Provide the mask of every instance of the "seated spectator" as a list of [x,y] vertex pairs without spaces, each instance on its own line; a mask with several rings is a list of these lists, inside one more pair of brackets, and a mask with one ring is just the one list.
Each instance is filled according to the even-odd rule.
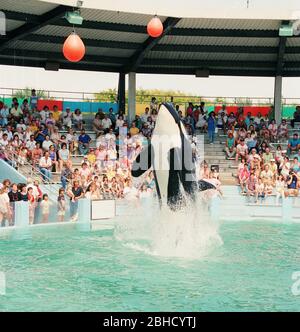
[[141,132],[145,137],[150,138],[152,133],[152,131],[150,127],[149,129],[149,124],[146,122],[145,124],[144,122]]
[[290,172],[291,165],[289,159],[289,157],[285,156],[283,159],[283,160],[279,166],[280,172],[281,174],[284,178],[286,180]]
[[59,169],[59,164],[57,160],[57,155],[54,145],[51,145],[49,149],[49,156],[52,162],[52,172],[57,172]]
[[252,135],[251,137],[251,132],[247,132],[247,134],[245,140],[245,144],[247,145],[248,149],[248,151],[252,151],[250,150],[254,148],[257,146],[257,141]]
[[50,113],[49,108],[48,106],[44,106],[43,110],[40,111],[41,123],[45,125],[46,125],[46,121],[48,118]]
[[230,131],[226,140],[225,145],[226,158],[234,158],[236,153],[235,140],[232,132]]
[[237,123],[236,118],[233,112],[231,112],[227,120],[227,125],[228,129],[231,129],[235,127]]
[[131,136],[133,136],[138,135],[140,131],[139,128],[136,127],[136,123],[134,122],[133,121],[131,127],[129,131]]
[[9,114],[10,116],[9,110],[7,106],[7,105],[2,104],[2,106],[0,108],[0,126],[4,127],[7,126],[8,122]]
[[293,154],[297,154],[299,149],[300,149],[300,143],[299,136],[296,132],[293,136],[293,137],[288,143],[288,155],[291,156]]
[[296,123],[300,122],[300,106],[298,106],[297,105],[296,110],[294,113],[292,121],[291,119],[291,125],[293,129],[295,127],[295,123]]
[[271,171],[272,171],[274,177],[273,178],[273,183],[275,183],[276,177],[278,173],[278,167],[276,163],[275,164],[275,159],[271,159],[270,162],[269,166]]
[[207,128],[206,113],[205,115],[204,110],[201,110],[199,115],[198,120],[196,124],[196,128],[200,129],[201,132],[205,133],[207,132]]
[[22,117],[23,117],[23,113],[20,107],[19,108],[19,104],[17,101],[12,107],[10,111],[10,116],[14,121],[19,122]]
[[50,140],[50,136],[48,135],[46,135],[45,139],[42,144],[42,147],[44,151],[49,151],[51,145],[52,146],[55,144]]
[[87,161],[88,161],[90,166],[93,167],[95,166],[96,162],[96,154],[94,149],[90,149],[90,150],[87,156]]
[[31,152],[31,156],[32,162],[33,167],[34,167],[39,164],[39,162],[43,155],[43,150],[42,150],[39,142],[36,142],[35,147]]
[[64,143],[61,145],[61,149],[58,152],[58,159],[59,171],[61,172],[64,166],[68,165],[67,164],[71,166],[72,164],[70,158],[70,152],[67,147],[67,145],[68,144]]
[[74,124],[75,128],[81,130],[83,129],[83,125],[84,123],[82,114],[80,110],[81,109],[77,109],[74,112],[73,116],[72,114],[72,123]]
[[61,122],[63,127],[67,128],[67,129],[72,127],[72,115],[71,110],[68,106],[65,111],[65,112],[62,113],[60,119]]
[[266,147],[266,149],[264,153],[263,151],[262,157],[263,163],[264,165],[269,164],[270,164],[270,161],[274,158],[272,152],[271,152],[269,147]]
[[239,144],[237,145],[236,152],[236,160],[237,162],[239,158],[243,158],[247,159],[248,153],[248,148],[246,144],[245,143],[244,139],[241,139]]
[[102,119],[101,121],[100,116],[101,115],[97,114],[96,113],[95,118],[93,121],[93,129],[96,133],[97,138],[98,137],[102,134],[104,133],[104,129],[102,123]]
[[69,128],[68,132],[66,136],[67,145],[71,155],[75,153],[78,146],[78,145],[76,141],[76,137],[74,132],[72,128]]
[[53,111],[51,112],[52,116],[53,120],[54,118],[55,124],[58,128],[61,128],[61,124],[62,125],[60,121],[61,114],[56,105],[53,106]]
[[282,139],[288,139],[289,135],[288,131],[288,127],[287,123],[285,119],[284,118],[278,128],[278,136],[277,136],[279,140]]
[[278,145],[275,152],[275,160],[278,165],[280,165],[283,161],[283,153],[281,145]]
[[264,166],[264,170],[261,173],[261,178],[263,182],[266,186],[266,184],[271,184],[273,183],[274,175],[269,166],[269,164],[267,164]]
[[299,177],[292,169],[289,173],[289,175],[286,180],[287,182],[287,186],[286,197],[291,196],[297,197],[299,193],[299,189],[298,185]]
[[278,127],[277,126],[275,119],[273,119],[270,124],[269,123],[268,129],[270,133],[271,141],[274,142],[277,140]]
[[80,154],[85,156],[88,153],[91,140],[91,137],[85,133],[85,130],[83,130],[82,129],[81,134],[78,138],[78,146]]
[[291,165],[291,170],[297,174],[300,174],[300,163],[298,158],[297,156],[293,158],[293,161]]
[[50,158],[49,153],[50,152],[46,151],[43,157],[40,158],[39,163],[40,170],[43,176],[43,180],[47,182],[52,178],[52,172],[51,174],[52,166],[52,161]]
[[263,124],[261,129],[259,133],[259,136],[264,140],[269,142],[271,138],[270,132],[266,125],[264,124]]
[[110,118],[109,118],[107,114],[106,115],[105,113],[104,118],[102,121],[102,127],[104,131],[104,133],[110,132],[109,131],[109,130],[112,126],[112,122]]

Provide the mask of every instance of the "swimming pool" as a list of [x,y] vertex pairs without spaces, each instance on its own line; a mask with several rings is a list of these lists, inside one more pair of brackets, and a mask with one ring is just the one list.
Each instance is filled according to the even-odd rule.
[[31,229],[28,237],[22,240],[14,240],[9,236],[0,239],[0,270],[6,274],[6,296],[0,296],[0,311],[228,311],[293,311],[300,311],[300,296],[294,296],[290,290],[294,281],[291,278],[293,272],[300,270],[300,226],[294,224],[286,225],[267,222],[237,222],[220,225],[219,232],[224,244],[217,246],[208,256],[196,259],[151,255],[126,245],[115,237],[112,230],[83,233],[66,226]]

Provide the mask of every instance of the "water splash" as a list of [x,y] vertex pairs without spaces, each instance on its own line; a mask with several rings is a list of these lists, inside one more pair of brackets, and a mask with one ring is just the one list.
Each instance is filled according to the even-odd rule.
[[206,257],[216,248],[223,244],[222,240],[218,232],[219,225],[210,218],[207,206],[199,194],[196,204],[191,204],[184,209],[174,212],[167,208],[160,209],[154,199],[143,200],[137,208],[135,201],[134,206],[127,205],[126,211],[132,211],[128,215],[117,220],[115,231],[115,238],[120,241],[126,246],[135,250],[139,250],[151,255],[167,257],[176,257],[196,259],[200,259]]

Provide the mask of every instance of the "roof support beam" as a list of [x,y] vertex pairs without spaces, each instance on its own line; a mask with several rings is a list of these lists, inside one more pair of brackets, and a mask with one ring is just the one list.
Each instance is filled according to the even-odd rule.
[[284,66],[284,59],[286,47],[287,41],[287,37],[280,37],[279,45],[278,49],[278,53],[276,71],[276,76],[281,76]]
[[[208,53],[212,52],[217,53],[242,53],[265,54],[278,54],[278,47],[258,46],[244,46],[200,45],[190,45],[178,44],[174,45],[170,44],[157,44],[151,51],[177,52]],[[141,44],[134,42],[125,42],[105,40],[88,39],[83,37],[85,45],[91,47],[114,48],[132,50],[141,50]],[[60,45],[65,41],[65,37],[54,36],[38,34],[30,34],[19,39],[27,41],[31,41],[41,43],[51,43]],[[287,47],[285,53],[288,54],[295,54],[300,53],[300,47]]]
[[163,22],[164,30],[161,36],[157,38],[149,37],[146,40],[143,44],[141,48],[139,48],[131,58],[128,63],[124,68],[124,71],[128,73],[131,72],[135,72],[147,54],[149,52],[155,47],[164,36],[168,34],[171,30],[180,20],[180,18],[177,18],[169,17]]
[[[278,50],[277,61],[276,72],[276,76],[282,76],[282,74],[284,66],[284,60],[286,49],[287,41],[287,37],[280,36],[279,39]],[[282,21],[282,24],[289,24],[289,21]]]
[[29,21],[20,27],[8,32],[7,36],[2,40],[0,40],[0,51],[7,47],[11,42],[18,40],[26,36],[31,33],[32,33],[45,26],[50,24],[54,21],[63,16],[63,15],[67,10],[71,8],[71,7],[60,5],[53,9],[40,16],[39,15],[39,20],[34,22]]
[[[157,66],[155,67],[167,66],[171,63],[174,68],[179,67],[212,68],[212,67],[237,68],[260,69],[274,69],[277,65],[277,61],[245,61],[241,60],[237,61],[217,60],[202,60],[196,59],[182,60],[163,58],[153,58],[151,59],[144,59],[141,65],[144,66]],[[17,58],[30,59],[32,60],[37,59],[42,60],[65,61],[65,59],[61,52],[52,52],[32,50],[28,51],[23,49],[5,49],[0,53],[0,58],[10,58],[8,57]],[[103,63],[124,66],[127,62],[129,58],[123,57],[97,55],[92,55],[86,54],[82,62]],[[290,61],[285,63],[285,69],[300,69],[300,61]]]
[[[210,70],[210,75],[223,76],[246,76],[269,77],[273,77],[277,74],[275,70],[268,70],[264,69],[260,70],[256,69],[251,70],[247,69],[230,69],[214,68]],[[122,67],[98,64],[78,63],[71,63],[66,61],[59,63],[61,69],[76,70],[91,71],[114,72],[121,73]],[[191,75],[195,75],[195,68],[190,68],[158,67],[155,68],[151,67],[142,67],[142,66],[137,69],[137,73],[164,74]],[[45,68],[46,60],[41,61],[37,60],[14,58],[10,57],[8,58],[4,58],[0,57],[0,64],[6,65]],[[286,77],[300,77],[300,70],[294,69],[296,70],[284,71],[283,76]]]
[[[43,59],[46,60],[64,61],[66,60],[62,53],[63,52],[51,52],[32,50],[28,51],[23,49],[6,49],[1,52],[0,56],[10,57],[17,58],[15,57],[24,58],[31,58],[31,59],[35,58],[41,60]],[[87,53],[82,61],[87,62],[115,64],[123,65],[127,63],[127,58],[123,57],[118,57],[98,55],[89,55]]]

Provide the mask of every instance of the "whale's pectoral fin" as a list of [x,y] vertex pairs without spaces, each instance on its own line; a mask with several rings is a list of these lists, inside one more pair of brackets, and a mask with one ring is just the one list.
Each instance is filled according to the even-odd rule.
[[132,170],[131,172],[133,177],[139,177],[144,174],[147,170],[149,170],[152,165],[153,153],[153,148],[151,144],[149,145],[141,151],[141,152],[137,157],[132,166]]
[[205,191],[211,189],[216,189],[216,187],[212,184],[204,180],[200,180],[199,182],[198,180],[198,185],[199,191]]

